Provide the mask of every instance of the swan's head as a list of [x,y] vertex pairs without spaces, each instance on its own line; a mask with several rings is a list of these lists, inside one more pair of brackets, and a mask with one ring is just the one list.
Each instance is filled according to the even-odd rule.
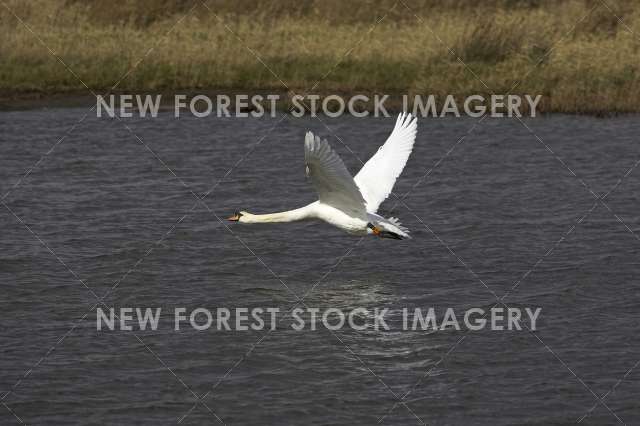
[[246,218],[247,220],[247,216],[251,216],[248,212],[244,211],[238,211],[240,212],[236,212],[230,217],[226,220],[237,222],[241,222],[245,221]]

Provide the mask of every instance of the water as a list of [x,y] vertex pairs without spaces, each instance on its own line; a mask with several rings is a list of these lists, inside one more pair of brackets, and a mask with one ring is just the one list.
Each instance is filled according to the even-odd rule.
[[[8,208],[1,207],[2,250],[0,256],[2,345],[0,358],[1,424],[112,424],[219,424],[216,415],[226,424],[374,424],[383,416],[383,424],[574,424],[596,404],[596,398],[615,388],[587,417],[584,424],[616,424],[616,416],[629,425],[640,422],[638,373],[633,367],[640,357],[637,308],[640,298],[639,170],[633,170],[600,204],[593,196],[606,194],[640,158],[638,117],[601,118],[556,116],[524,120],[535,135],[515,119],[486,119],[473,129],[474,119],[421,119],[414,153],[394,192],[408,195],[393,211],[412,232],[413,240],[403,241],[354,238],[322,223],[257,226],[231,224],[229,231],[219,220],[240,209],[258,213],[295,208],[315,199],[304,177],[303,134],[308,128],[324,136],[337,135],[349,148],[332,136],[329,140],[353,172],[373,153],[389,133],[394,119],[309,118],[219,119],[174,118],[166,112],[157,119],[98,119],[91,113],[66,136],[87,111],[71,108],[1,113],[0,191]],[[288,320],[264,338],[266,331],[173,330],[173,308],[278,307],[284,312],[316,284],[304,303],[317,308],[388,308],[389,330],[293,331]],[[401,331],[401,308],[452,307],[457,313],[473,307],[487,308],[518,283],[504,302],[515,307],[542,307],[537,331]],[[110,307],[162,307],[161,324],[156,331],[97,331],[94,293]],[[15,187],[17,180],[62,137],[62,141]],[[382,205],[387,214],[397,202],[392,198]],[[393,406],[411,388],[404,405]],[[195,199],[213,188],[202,204]],[[208,396],[194,408],[195,396]]]

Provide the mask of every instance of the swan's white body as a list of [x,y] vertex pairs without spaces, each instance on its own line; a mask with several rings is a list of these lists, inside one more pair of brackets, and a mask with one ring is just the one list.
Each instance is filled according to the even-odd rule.
[[245,223],[265,223],[288,222],[303,220],[322,220],[351,234],[360,235],[374,234],[394,238],[409,238],[408,230],[402,226],[396,218],[384,218],[376,213],[380,205],[390,194],[397,178],[401,173],[412,150],[417,130],[417,120],[409,114],[399,114],[393,131],[385,143],[362,168],[355,178],[351,176],[341,159],[331,148],[326,140],[322,140],[308,131],[305,138],[305,156],[306,170],[319,196],[319,200],[301,208],[279,213],[256,215],[241,211],[229,219]]

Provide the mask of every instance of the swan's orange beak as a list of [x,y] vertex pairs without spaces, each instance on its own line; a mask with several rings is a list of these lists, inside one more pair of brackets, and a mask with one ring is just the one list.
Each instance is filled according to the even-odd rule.
[[235,213],[235,214],[228,218],[226,219],[230,221],[234,221],[236,222],[240,220],[240,216],[242,216],[238,213]]

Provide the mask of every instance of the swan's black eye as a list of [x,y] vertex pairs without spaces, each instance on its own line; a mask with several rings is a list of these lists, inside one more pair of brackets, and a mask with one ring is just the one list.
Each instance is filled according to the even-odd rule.
[[242,213],[241,213],[238,211],[233,214],[239,218],[242,217]]

